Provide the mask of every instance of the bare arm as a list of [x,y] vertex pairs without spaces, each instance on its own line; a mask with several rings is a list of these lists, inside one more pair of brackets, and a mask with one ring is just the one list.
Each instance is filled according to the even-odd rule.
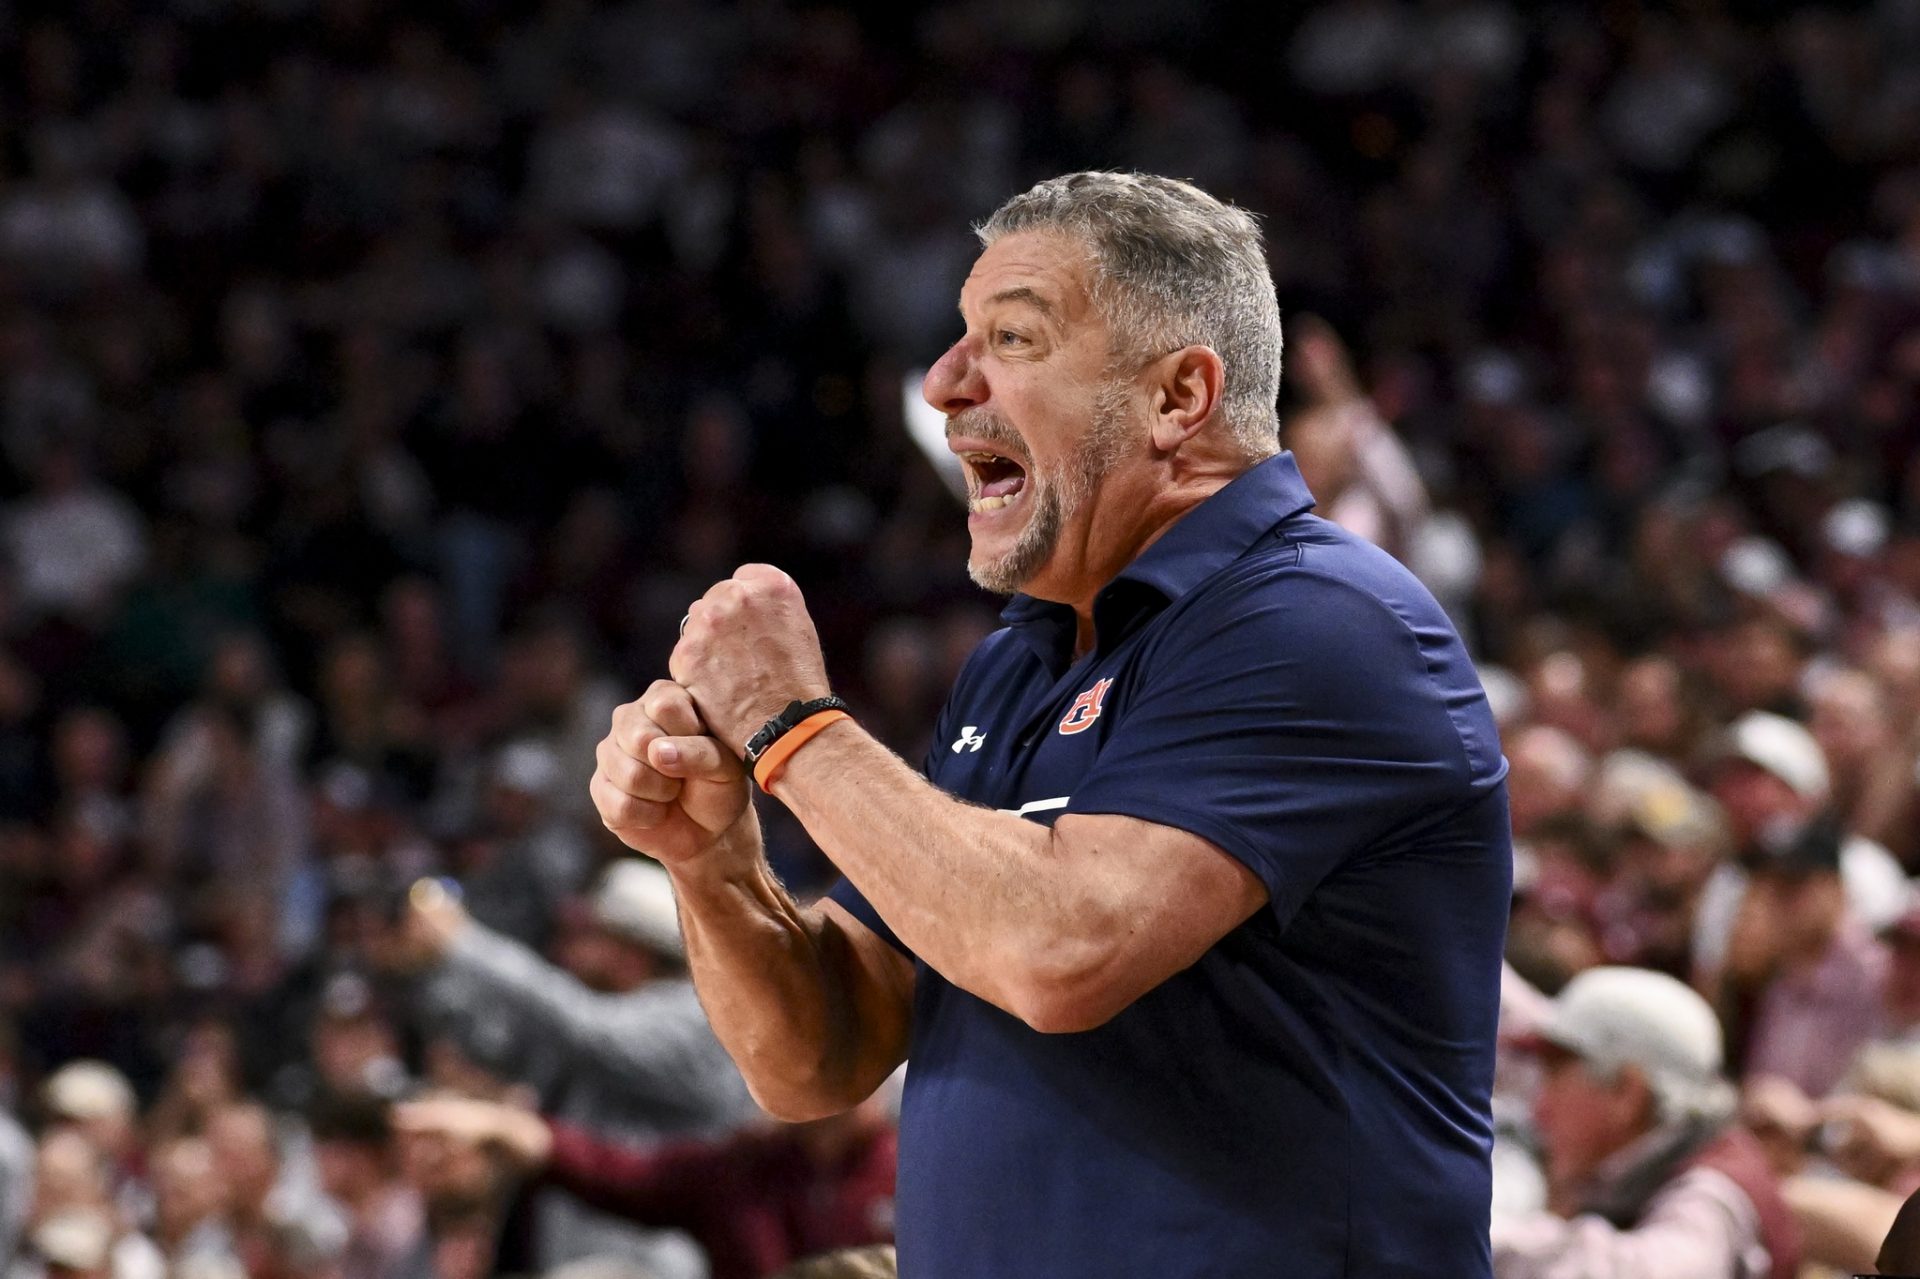
[[[1182,830],[1129,817],[1087,814],[1063,816],[1053,828],[958,800],[937,789],[850,721],[829,726],[794,755],[772,788],[911,951],[948,980],[1043,1031],[1077,1031],[1099,1025],[1194,960],[1267,901],[1266,888],[1252,871],[1205,840]],[[828,685],[815,631],[793,579],[773,567],[748,565],[696,602],[670,667],[707,729],[734,751],[788,700],[823,696]]]
[[1247,867],[1193,834],[1124,816],[1064,815],[1052,829],[1019,817],[965,803],[938,790],[851,722],[828,728],[794,757],[773,790],[912,951],[950,981],[1043,1031],[1078,1031],[1100,1025],[1164,980],[1198,960],[1207,949],[1266,903],[1266,889]]
[[675,876],[689,963],[715,1031],[744,1074],[762,1108],[783,1119],[798,1121],[846,1110],[868,1096],[905,1057],[914,973],[911,960],[831,901],[802,909],[778,881],[760,853],[758,827],[749,811],[743,829],[731,836],[751,849]]
[[1854,1181],[1827,1177],[1796,1176],[1781,1182],[1782,1195],[1797,1220],[1805,1240],[1808,1260],[1854,1272],[1872,1271],[1883,1240],[1891,1228],[1902,1202],[1895,1194]]
[[739,762],[705,733],[688,695],[674,684],[661,680],[639,701],[616,710],[612,732],[600,745],[592,792],[604,823],[629,846],[660,859],[674,879],[690,969],[716,1034],[740,1068],[757,1102],[776,1117],[797,1121],[838,1112],[865,1098],[904,1059],[913,982],[913,967],[906,957],[831,902],[803,910],[768,868]]

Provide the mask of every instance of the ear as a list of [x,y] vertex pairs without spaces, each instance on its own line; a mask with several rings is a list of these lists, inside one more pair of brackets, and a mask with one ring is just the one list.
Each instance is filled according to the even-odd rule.
[[1619,1118],[1637,1130],[1650,1129],[1658,1123],[1657,1104],[1653,1088],[1645,1073],[1638,1065],[1629,1064],[1621,1066],[1613,1087],[1613,1093],[1619,1108]]
[[1152,410],[1152,441],[1156,450],[1171,453],[1215,417],[1220,404],[1224,385],[1224,365],[1212,348],[1195,344],[1170,353],[1150,366],[1149,402]]

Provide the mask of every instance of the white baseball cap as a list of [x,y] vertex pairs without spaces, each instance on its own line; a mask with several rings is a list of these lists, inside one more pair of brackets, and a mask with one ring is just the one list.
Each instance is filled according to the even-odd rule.
[[594,920],[602,927],[630,941],[676,959],[684,959],[684,949],[670,877],[657,862],[628,857],[611,863],[604,873],[590,905]]
[[132,1118],[138,1109],[134,1092],[124,1075],[112,1066],[96,1060],[76,1060],[61,1067],[42,1084],[41,1099],[48,1112],[65,1119],[81,1121],[115,1117]]
[[73,1270],[88,1271],[99,1270],[109,1262],[115,1237],[113,1223],[100,1211],[77,1209],[55,1213],[35,1228],[29,1241],[49,1264]]
[[1528,1039],[1554,1046],[1574,1055],[1599,1072],[1610,1074],[1630,1064],[1644,1071],[1657,1094],[1693,1109],[1730,1104],[1731,1090],[1722,1077],[1723,1045],[1720,1024],[1706,1001],[1687,985],[1666,974],[1640,968],[1604,966],[1582,971],[1564,988]]
[[1825,803],[1831,792],[1830,776],[1825,756],[1816,739],[1803,725],[1782,716],[1764,711],[1751,711],[1737,719],[1726,731],[1720,743],[1719,759],[1737,758],[1750,763],[1781,779],[1801,796],[1816,803]]

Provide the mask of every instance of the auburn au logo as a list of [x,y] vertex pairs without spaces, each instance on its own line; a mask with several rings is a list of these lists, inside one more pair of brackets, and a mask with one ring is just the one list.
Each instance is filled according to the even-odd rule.
[[1070,708],[1059,723],[1058,730],[1061,734],[1077,734],[1092,726],[1102,712],[1105,697],[1113,680],[1104,677],[1089,689],[1079,694]]

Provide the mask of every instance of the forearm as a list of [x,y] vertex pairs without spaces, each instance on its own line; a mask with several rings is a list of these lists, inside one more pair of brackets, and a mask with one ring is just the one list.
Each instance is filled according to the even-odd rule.
[[1901,1203],[1897,1196],[1875,1187],[1847,1180],[1798,1176],[1783,1181],[1782,1192],[1802,1231],[1809,1260],[1851,1271],[1871,1271],[1883,1239],[1891,1229]]
[[1099,877],[1081,872],[1070,849],[1059,845],[1049,828],[1019,817],[961,802],[932,785],[850,721],[830,727],[794,756],[773,789],[910,950],[949,981],[1018,1016],[1028,1017],[1035,990],[1099,963],[1097,939],[1116,925],[1097,896]]
[[696,862],[672,867],[689,967],[716,1035],[735,1061],[760,1107],[779,1118],[795,1122],[843,1111],[868,1096],[903,1057],[911,978],[909,969],[905,988],[889,989],[889,975],[864,962],[846,932],[821,909],[803,910],[779,882],[764,859],[757,820],[750,811],[719,848]]

